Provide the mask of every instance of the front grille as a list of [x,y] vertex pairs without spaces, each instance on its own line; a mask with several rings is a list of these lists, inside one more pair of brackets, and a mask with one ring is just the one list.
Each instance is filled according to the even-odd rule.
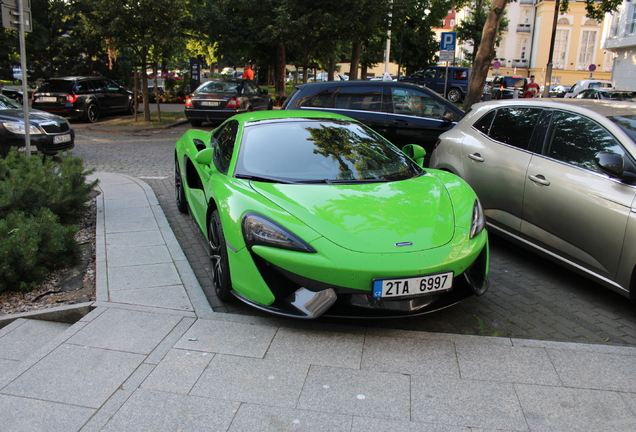
[[68,132],[70,131],[70,125],[66,122],[62,123],[48,123],[40,125],[44,131],[48,134],[56,134]]

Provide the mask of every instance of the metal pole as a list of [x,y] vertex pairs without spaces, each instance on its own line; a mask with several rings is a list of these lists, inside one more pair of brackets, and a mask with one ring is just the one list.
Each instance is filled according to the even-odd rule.
[[552,71],[553,63],[553,55],[555,40],[557,24],[558,19],[559,11],[560,0],[555,0],[555,6],[554,13],[552,30],[548,61],[546,69],[546,75],[544,89],[542,97],[547,98],[549,97],[549,93],[551,82]]
[[29,97],[27,83],[28,78],[27,76],[26,61],[25,38],[25,26],[23,8],[23,0],[18,0],[19,26],[19,39],[22,75],[23,107],[23,116],[25,131],[25,153],[26,157],[29,157],[31,152],[30,147],[30,137],[29,106]]

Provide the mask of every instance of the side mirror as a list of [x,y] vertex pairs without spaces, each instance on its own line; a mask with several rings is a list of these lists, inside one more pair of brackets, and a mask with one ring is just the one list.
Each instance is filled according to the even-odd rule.
[[407,144],[402,148],[402,152],[411,159],[418,165],[422,168],[424,163],[424,159],[426,152],[423,147],[415,144]]
[[594,159],[597,166],[604,172],[612,176],[618,178],[623,175],[625,166],[625,162],[623,156],[615,153],[605,152],[597,152]]
[[442,120],[445,122],[453,122],[454,120],[454,116],[452,112],[447,112],[442,116]]
[[195,157],[195,161],[200,164],[209,165],[212,163],[212,159],[214,150],[213,148],[207,148],[197,153]]

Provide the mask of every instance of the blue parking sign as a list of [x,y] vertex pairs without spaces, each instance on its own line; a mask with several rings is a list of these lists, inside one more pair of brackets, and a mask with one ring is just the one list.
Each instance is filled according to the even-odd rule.
[[440,50],[444,51],[445,50],[450,50],[455,51],[456,47],[456,33],[454,32],[442,32],[441,37]]

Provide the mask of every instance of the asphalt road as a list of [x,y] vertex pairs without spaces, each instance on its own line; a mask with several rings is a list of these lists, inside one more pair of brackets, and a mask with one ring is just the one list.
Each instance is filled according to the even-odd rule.
[[[636,346],[636,303],[495,236],[491,235],[490,289],[484,296],[470,298],[448,309],[419,317],[403,319],[337,321],[368,326],[447,333],[500,336],[547,340]],[[215,311],[255,315],[265,314],[237,301],[221,302],[214,294],[209,273],[209,263],[201,242],[189,218],[178,212],[174,204],[173,179],[174,143],[190,126],[186,124],[172,128],[152,131],[117,130],[105,123],[90,125],[74,122],[77,143],[72,155],[82,157],[86,168],[94,168],[98,171],[115,172],[130,175],[146,181],[157,194],[161,206]],[[166,106],[162,110],[180,110],[180,106]],[[208,124],[201,129],[212,130]]]

